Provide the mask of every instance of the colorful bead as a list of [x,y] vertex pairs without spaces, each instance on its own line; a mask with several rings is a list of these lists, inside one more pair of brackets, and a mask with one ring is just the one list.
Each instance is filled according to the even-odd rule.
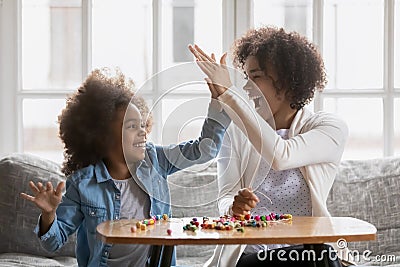
[[238,230],[236,231],[244,233],[244,228],[242,227],[240,227],[236,229]]
[[257,215],[251,216],[250,214],[234,216],[225,215],[211,221],[208,217],[203,217],[203,221],[204,222],[200,223],[197,218],[193,218],[187,225],[183,227],[183,230],[187,230],[196,231],[200,227],[203,229],[229,230],[237,229],[239,231],[243,232],[245,227],[256,227],[260,228],[263,227],[267,227],[272,224],[268,221],[274,221],[283,220],[287,218],[287,220],[291,221],[293,215],[289,214],[279,214],[271,213],[267,215]]
[[172,234],[172,230],[171,229],[167,229],[167,234],[170,235]]

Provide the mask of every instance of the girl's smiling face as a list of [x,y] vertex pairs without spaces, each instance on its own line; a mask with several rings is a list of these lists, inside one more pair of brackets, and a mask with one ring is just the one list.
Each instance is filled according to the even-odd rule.
[[122,143],[124,154],[128,163],[136,162],[144,159],[146,146],[147,136],[146,130],[145,128],[146,124],[143,119],[139,110],[135,105],[129,104],[126,110],[125,116],[123,121],[122,132]]
[[111,160],[122,162],[131,163],[137,162],[144,159],[147,136],[145,129],[145,122],[143,122],[141,114],[136,106],[130,103],[126,109],[120,109],[117,113],[115,120],[112,124],[112,129],[114,141],[114,146],[110,150],[108,157]]

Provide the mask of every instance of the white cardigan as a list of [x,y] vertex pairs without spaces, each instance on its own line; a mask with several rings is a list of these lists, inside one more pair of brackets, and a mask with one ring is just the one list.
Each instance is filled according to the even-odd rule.
[[[263,158],[272,163],[272,168],[276,170],[283,170],[295,168],[299,168],[309,187],[312,201],[312,216],[330,216],[326,206],[326,201],[334,180],[343,152],[348,133],[348,129],[344,121],[331,114],[323,112],[314,113],[304,108],[298,111],[290,127],[288,140],[282,139],[270,125],[258,114],[245,96],[235,88],[231,88],[217,98],[223,103],[225,110],[235,123],[230,125],[225,135],[224,142],[218,160],[218,171],[219,197],[218,206],[221,215],[229,213],[234,197],[242,187],[251,187],[257,172],[261,154]],[[215,249],[213,257],[204,266],[231,267],[235,266],[246,245],[220,245]]]

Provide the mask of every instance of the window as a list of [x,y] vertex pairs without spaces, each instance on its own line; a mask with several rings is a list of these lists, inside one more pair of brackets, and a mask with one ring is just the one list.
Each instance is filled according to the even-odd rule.
[[[397,50],[393,50],[393,42],[399,42],[399,27],[394,29],[394,20],[398,21],[400,12],[391,5],[393,1],[375,0],[362,0],[288,1],[270,1],[254,0],[254,26],[271,24],[300,32],[319,45],[323,55],[328,75],[328,85],[323,93],[317,95],[313,106],[314,110],[324,110],[338,114],[348,123],[350,135],[342,158],[347,159],[361,159],[393,155],[393,144],[397,143],[399,133],[398,118],[394,117],[394,109],[398,108],[398,101],[394,101],[393,95],[399,93],[398,71],[394,71],[394,67],[399,69],[400,56],[396,56]],[[397,131],[394,138],[394,127]],[[392,80],[396,85],[394,90]],[[398,6],[400,1],[394,4]]]
[[132,78],[137,86],[139,86],[152,76],[153,52],[152,45],[152,4],[151,0],[141,0],[137,1],[125,0],[116,0],[112,1],[106,0],[97,0],[92,2],[92,18],[88,31],[91,31],[91,48],[88,52],[91,56],[92,60],[91,69],[101,67],[119,67],[124,74]]
[[395,136],[394,140],[395,153],[396,155],[400,155],[400,98],[397,98],[395,101],[395,106],[394,110],[395,118],[394,117],[395,124],[394,129],[395,127]]
[[64,90],[75,86],[82,81],[82,8],[80,0],[49,1],[37,0],[22,0],[22,39],[22,90]]
[[[198,136],[209,99],[209,92],[204,84],[181,86],[172,90],[164,85],[165,80],[164,75],[157,86],[147,81],[155,74],[176,66],[178,71],[167,72],[169,81],[180,80],[179,66],[186,62],[192,62],[193,58],[187,48],[188,43],[200,43],[206,50],[221,54],[222,48],[222,0],[141,0],[137,1],[125,0],[17,0],[2,0],[2,12],[14,11],[21,22],[20,27],[16,29],[15,41],[21,40],[21,46],[9,51],[16,56],[21,53],[20,67],[15,72],[16,79],[7,93],[15,96],[17,115],[10,114],[1,121],[16,120],[14,127],[18,133],[15,137],[10,130],[15,146],[10,146],[9,151],[29,152],[58,162],[62,161],[62,144],[58,137],[58,128],[57,117],[65,105],[65,98],[79,86],[91,70],[98,67],[119,67],[125,74],[133,79],[139,91],[151,106],[155,117],[155,124],[150,138],[155,142],[164,144],[181,141]],[[187,117],[196,118],[186,122]],[[215,20],[209,21],[210,15]],[[178,129],[179,135],[175,136]]]
[[274,0],[270,1],[260,0],[254,0],[254,10],[253,21],[255,27],[270,25],[274,25],[278,27],[283,27],[287,30],[292,31],[296,31],[303,35],[307,36],[310,39],[312,39],[312,27],[313,17],[312,0],[288,1],[284,1]]
[[[64,106],[66,96],[75,90],[93,68],[106,66],[111,67],[117,66],[135,81],[137,87],[152,108],[156,124],[150,137],[156,143],[166,144],[198,136],[202,122],[201,114],[205,115],[209,93],[204,84],[182,84],[176,87],[170,87],[176,82],[201,78],[191,64],[192,58],[186,47],[188,43],[197,43],[209,52],[215,52],[217,56],[229,49],[234,39],[251,27],[270,24],[300,32],[320,46],[326,65],[329,81],[326,90],[315,98],[310,108],[335,112],[343,117],[349,125],[350,135],[344,155],[344,159],[357,159],[396,155],[400,154],[400,10],[400,0],[301,0],[297,1],[263,0],[113,0],[1,0],[0,5],[0,25],[9,25],[0,29],[0,123],[5,126],[0,133],[0,150],[3,155],[16,151],[33,153],[59,162],[62,158],[62,146],[57,136],[58,129],[57,116]],[[181,77],[180,69],[193,67],[193,77]],[[156,81],[148,81],[154,74],[158,74]]]

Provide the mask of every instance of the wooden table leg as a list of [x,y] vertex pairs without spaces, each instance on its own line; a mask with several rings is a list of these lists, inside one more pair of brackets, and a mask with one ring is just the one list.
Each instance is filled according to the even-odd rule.
[[162,250],[162,246],[157,245],[153,245],[151,249],[151,253],[149,267],[159,267],[159,264]]
[[171,265],[172,258],[174,249],[174,246],[163,246],[162,256],[161,261],[160,267],[170,267]]

